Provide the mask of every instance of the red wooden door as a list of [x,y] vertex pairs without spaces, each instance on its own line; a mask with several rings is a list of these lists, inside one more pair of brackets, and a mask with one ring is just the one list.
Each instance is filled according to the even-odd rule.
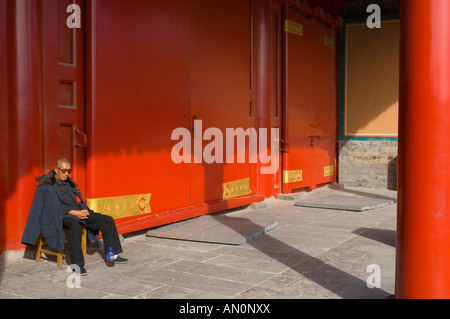
[[305,17],[294,12],[290,9],[285,9],[283,22],[284,42],[284,84],[283,145],[283,193],[289,193],[294,189],[311,186],[313,182],[311,169],[314,152],[309,136],[314,135],[313,119],[314,107],[313,81],[314,69],[314,53],[313,49],[314,39],[314,22]]
[[315,23],[314,56],[314,135],[319,137],[314,139],[314,144],[315,154],[313,162],[315,175],[313,180],[316,185],[335,182],[336,170],[336,151],[337,129],[336,81],[335,50],[335,42],[334,31],[322,24]]
[[336,104],[334,54],[334,40],[333,31],[309,18],[285,7],[283,24],[284,40],[284,79],[283,88],[284,92],[283,123],[283,193],[289,193],[302,188],[313,188],[320,184],[334,181],[335,163],[336,117]]
[[[43,73],[43,102],[44,142],[44,162],[46,172],[54,168],[56,160],[60,158],[67,158],[72,162],[73,176],[83,193],[85,189],[85,163],[87,140],[85,133],[85,32],[84,20],[80,21],[82,28],[68,28],[66,21],[70,14],[66,12],[69,5],[73,2],[79,6],[84,13],[84,1],[79,0],[75,1],[65,0],[43,0],[42,9]],[[81,19],[84,19],[84,14],[81,14]]]
[[[202,131],[194,132],[193,126],[194,120],[201,121],[203,133],[210,129],[217,129],[211,133],[221,133],[210,139],[205,139],[202,144],[203,155],[210,155],[208,145],[213,141],[217,147],[212,153],[214,162],[209,164],[206,157],[198,158],[193,147],[194,156],[191,168],[191,204],[205,203],[251,194],[251,164],[248,157],[248,138],[247,142],[245,163],[238,163],[237,140],[235,140],[234,155],[228,158],[226,154],[226,136],[227,128],[232,129],[242,128],[246,130],[252,126],[252,112],[250,105],[250,6],[249,0],[211,1],[200,0],[191,2],[191,52],[190,101],[191,131],[194,138],[198,138]],[[224,150],[222,155],[216,154],[220,149]]]
[[[171,141],[171,134],[176,128],[189,128],[189,57],[186,53],[189,49],[189,2],[182,0],[170,1],[126,0],[96,0],[89,3],[92,20],[92,34],[88,41],[90,47],[88,72],[91,78],[88,84],[88,103],[92,118],[89,128],[92,133],[89,149],[90,153],[88,164],[88,198],[94,207],[100,207],[104,197],[112,208],[102,210],[115,218],[131,218],[150,213],[156,214],[189,205],[189,185],[190,173],[188,164],[177,164],[171,160],[171,148],[177,143]],[[143,193],[146,205],[137,207],[134,197]]]

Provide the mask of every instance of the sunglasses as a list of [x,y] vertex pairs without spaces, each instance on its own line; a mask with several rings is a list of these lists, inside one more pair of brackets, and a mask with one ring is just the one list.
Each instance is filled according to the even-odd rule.
[[61,169],[58,167],[59,170],[64,174],[68,173],[70,175],[72,173],[72,169]]

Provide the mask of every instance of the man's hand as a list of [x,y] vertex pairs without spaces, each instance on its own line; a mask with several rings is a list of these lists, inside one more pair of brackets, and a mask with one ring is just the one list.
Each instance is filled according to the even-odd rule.
[[88,218],[89,216],[89,211],[85,209],[83,210],[73,210],[69,211],[69,214],[71,214],[77,217],[78,218],[83,220]]

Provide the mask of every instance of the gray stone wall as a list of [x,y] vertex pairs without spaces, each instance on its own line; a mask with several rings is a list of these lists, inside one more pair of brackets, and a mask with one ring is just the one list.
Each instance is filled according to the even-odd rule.
[[338,183],[347,186],[355,186],[377,188],[397,189],[397,164],[398,142],[394,141],[347,141],[339,140],[338,179]]

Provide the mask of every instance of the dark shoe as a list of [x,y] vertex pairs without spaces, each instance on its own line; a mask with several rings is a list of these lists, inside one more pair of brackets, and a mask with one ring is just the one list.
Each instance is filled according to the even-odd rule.
[[74,272],[79,275],[82,276],[86,276],[88,274],[86,270],[83,266],[79,266],[79,269],[75,270],[74,268],[73,271]]
[[115,263],[119,264],[123,264],[128,263],[128,259],[127,258],[123,258],[119,256],[117,256],[115,260]]

